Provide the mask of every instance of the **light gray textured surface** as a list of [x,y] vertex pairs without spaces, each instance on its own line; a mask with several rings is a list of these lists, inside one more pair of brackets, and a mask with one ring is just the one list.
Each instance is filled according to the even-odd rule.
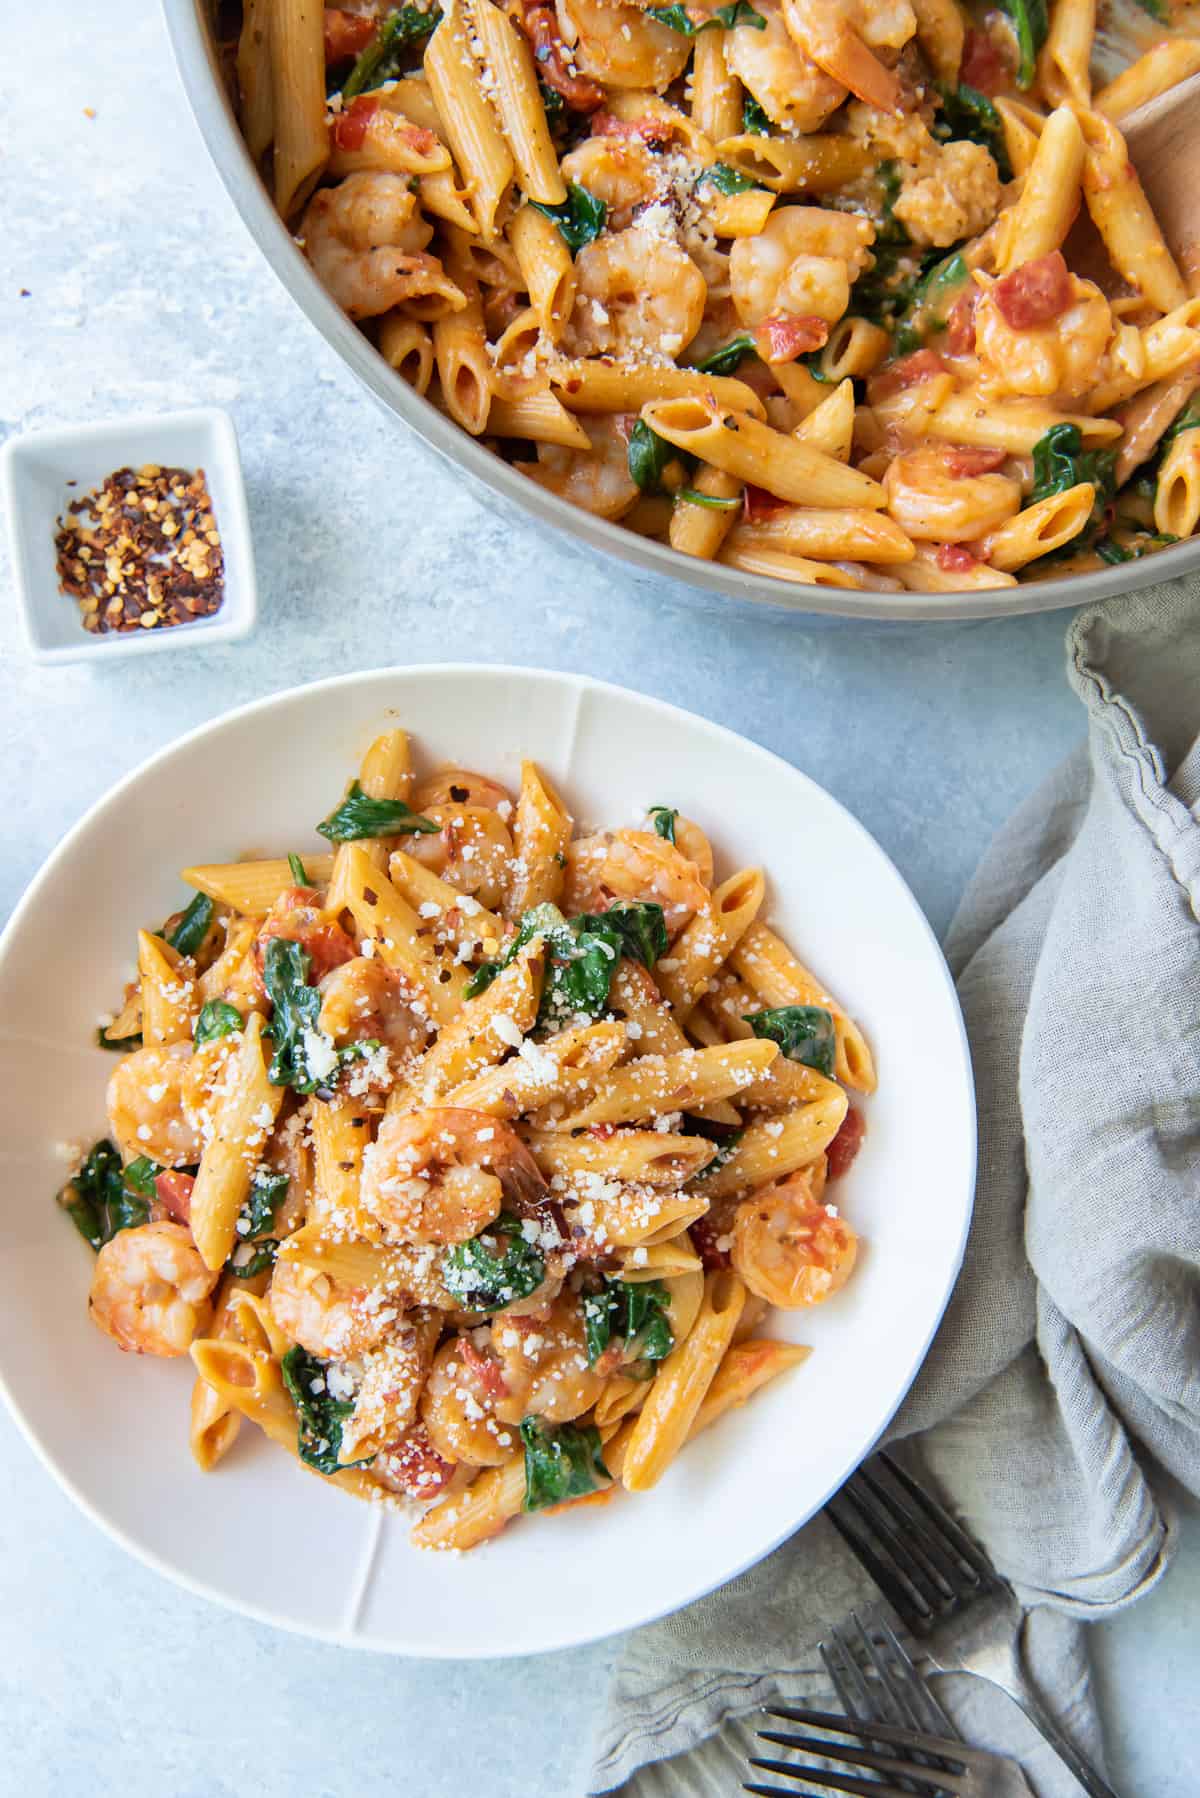
[[[184,729],[263,692],[352,668],[449,659],[508,661],[582,670],[670,698],[764,742],[831,788],[883,842],[940,930],[991,830],[1082,733],[1061,672],[1061,621],[854,631],[723,612],[675,587],[640,581],[491,508],[370,408],[267,273],[225,203],[182,102],[157,12],[144,2],[110,22],[68,0],[44,0],[37,12],[0,3],[0,99],[4,107],[6,224],[0,303],[0,432],[203,401],[229,406],[241,436],[260,574],[261,628],[247,645],[113,666],[35,672],[18,642],[7,565],[0,567],[0,742],[6,802],[0,817],[0,919],[64,831],[115,778]],[[52,1485],[5,1415],[0,1431],[0,1795],[105,1798],[338,1798],[403,1789],[419,1798],[482,1791],[499,1798],[569,1798],[578,1792],[608,1646],[508,1665],[435,1666],[344,1654],[228,1616],[168,1586],[106,1542]],[[1118,1784],[1126,1798],[1193,1798],[1197,1788],[1187,1695],[1195,1691],[1197,1652],[1184,1620],[1200,1598],[1200,1530],[1191,1524],[1180,1566],[1147,1604],[1100,1632],[1101,1670]],[[33,56],[53,44],[53,81],[30,82]]]

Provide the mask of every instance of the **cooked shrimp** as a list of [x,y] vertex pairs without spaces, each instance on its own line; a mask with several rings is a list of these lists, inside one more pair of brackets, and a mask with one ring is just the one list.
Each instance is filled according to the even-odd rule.
[[423,806],[422,813],[440,826],[438,834],[415,835],[405,839],[405,851],[460,892],[475,898],[490,910],[502,903],[509,864],[513,855],[512,837],[504,821],[491,805],[450,803]]
[[384,1340],[393,1330],[400,1316],[400,1301],[382,1297],[378,1291],[346,1286],[328,1275],[284,1257],[276,1259],[267,1296],[272,1314],[281,1331],[311,1354],[324,1358],[346,1359],[360,1356]]
[[730,253],[729,264],[732,300],[742,323],[753,327],[775,312],[817,317],[831,324],[842,317],[848,305],[851,284],[867,265],[875,230],[868,219],[852,214],[799,205],[776,208],[759,234],[735,241]]
[[91,1285],[88,1308],[93,1322],[126,1352],[171,1357],[185,1354],[194,1338],[203,1331],[211,1315],[210,1296],[220,1274],[206,1267],[187,1228],[175,1222],[161,1221],[121,1230],[99,1250]]
[[447,805],[462,805],[493,810],[512,805],[511,795],[503,785],[486,775],[460,767],[452,766],[441,770],[419,784],[413,798],[414,809],[425,814],[426,808]]
[[802,133],[816,132],[845,98],[847,90],[806,55],[788,31],[777,0],[764,0],[756,8],[767,21],[763,30],[740,27],[726,32],[723,42],[724,58],[730,72],[743,83],[774,123]]
[[572,355],[615,354],[644,358],[649,354],[679,355],[696,335],[704,315],[708,291],[702,274],[683,248],[643,226],[634,225],[623,231],[604,234],[582,248],[576,259],[576,301],[565,344]]
[[411,1008],[402,976],[377,958],[357,956],[333,969],[320,981],[321,1003],[318,1027],[339,1047],[374,1038],[402,1054],[425,1047],[428,1023]]
[[789,32],[800,49],[827,73],[862,100],[884,111],[900,111],[902,90],[896,74],[874,52],[875,48],[899,49],[915,34],[916,20],[910,0],[783,0],[783,14]]
[[1068,275],[1071,297],[1068,306],[1047,324],[1018,328],[1008,323],[989,288],[982,293],[974,313],[975,347],[981,361],[984,384],[990,393],[1051,397],[1067,402],[1079,399],[1096,384],[1097,370],[1108,349],[1114,323],[1108,301],[1093,282]]
[[652,202],[657,195],[664,162],[640,136],[596,136],[586,139],[564,157],[561,166],[565,180],[583,187],[605,203],[608,223],[610,230],[621,231],[631,225],[634,208]]
[[165,1167],[183,1166],[199,1161],[203,1143],[196,1125],[185,1113],[183,1087],[193,1053],[190,1042],[140,1048],[121,1060],[110,1079],[107,1092],[107,1112],[111,1131],[126,1161],[145,1155]]
[[446,1245],[468,1241],[493,1222],[504,1206],[526,1213],[547,1197],[548,1188],[527,1147],[508,1125],[484,1112],[444,1107],[385,1117],[376,1142],[365,1150],[361,1191],[361,1204],[383,1225],[386,1237],[400,1242]]
[[568,847],[564,907],[569,914],[604,911],[616,899],[655,901],[663,907],[668,934],[675,935],[706,900],[707,892],[697,867],[674,846],[652,832],[626,829],[574,840]]
[[530,1316],[501,1315],[492,1321],[492,1339],[505,1389],[494,1401],[494,1412],[499,1420],[517,1424],[525,1415],[536,1414],[555,1424],[571,1421],[597,1402],[607,1378],[589,1365],[581,1304],[577,1294],[564,1291],[546,1311]]
[[592,444],[588,452],[542,444],[537,445],[538,462],[514,464],[521,473],[570,503],[605,519],[619,519],[636,503],[641,493],[629,472],[627,439],[616,419],[608,415],[577,419]]
[[911,537],[940,542],[963,542],[979,537],[1014,516],[1021,507],[1021,490],[1018,482],[998,472],[955,475],[953,451],[948,446],[929,445],[896,456],[887,468],[883,482],[888,511]]
[[440,294],[458,310],[466,303],[463,294],[447,277],[438,258],[424,252],[433,230],[421,213],[408,176],[381,172],[360,172],[349,175],[334,187],[320,189],[309,203],[300,229],[304,251],[324,285],[351,318],[373,317],[414,298]]
[[646,15],[639,6],[616,0],[558,0],[558,13],[564,39],[571,46],[573,63],[580,73],[615,88],[650,89],[661,94],[682,71],[692,51],[688,38]]
[[858,1242],[852,1227],[814,1196],[812,1171],[803,1169],[744,1200],[738,1208],[733,1230],[732,1264],[752,1293],[781,1308],[796,1308],[821,1303],[844,1285],[855,1264]]
[[469,1337],[456,1337],[445,1343],[436,1355],[420,1401],[420,1417],[435,1452],[446,1462],[469,1462],[479,1466],[499,1465],[510,1458],[519,1439],[515,1430],[498,1422],[493,1408],[500,1386],[496,1385],[497,1362],[474,1351]]

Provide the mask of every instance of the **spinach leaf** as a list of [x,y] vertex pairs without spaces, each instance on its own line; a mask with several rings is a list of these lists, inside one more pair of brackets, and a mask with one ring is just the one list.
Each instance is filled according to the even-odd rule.
[[197,893],[189,904],[175,927],[166,938],[167,943],[182,956],[193,956],[199,948],[210,927],[214,911],[214,904],[211,898],[202,893]]
[[139,1226],[149,1221],[151,1199],[155,1196],[152,1176],[162,1170],[143,1156],[123,1169],[119,1153],[111,1142],[105,1139],[95,1143],[76,1173],[58,1195],[58,1203],[67,1213],[84,1239],[97,1251],[122,1229]]
[[663,908],[655,902],[616,900],[604,914],[584,914],[572,921],[571,927],[580,932],[601,933],[615,929],[619,951],[639,961],[647,970],[651,970],[659,958],[667,953],[668,941]]
[[740,333],[727,344],[696,365],[697,371],[722,376],[733,375],[745,356],[756,353],[755,339],[751,333]]
[[529,204],[555,223],[562,238],[573,256],[585,245],[599,236],[605,227],[607,208],[603,201],[578,184],[568,182],[568,199],[562,203],[551,205],[530,200]]
[[686,502],[709,509],[733,511],[740,508],[744,504],[742,495],[725,498],[703,493],[694,488],[685,486],[679,490],[675,497],[677,502]]
[[1026,502],[1027,506],[1083,482],[1091,482],[1096,489],[1092,513],[1077,535],[1057,553],[1069,555],[1093,546],[1103,526],[1105,512],[1115,493],[1116,451],[1111,449],[1083,450],[1078,426],[1064,423],[1050,428],[1035,445],[1033,451],[1034,485]]
[[308,876],[302,860],[299,856],[290,852],[287,858],[293,882],[297,887],[309,887],[313,885]]
[[1048,0],[1001,0],[1001,5],[1012,21],[1016,34],[1020,59],[1016,77],[1017,85],[1024,90],[1032,86],[1036,72],[1036,59],[1047,38],[1049,30]]
[[549,937],[552,933],[566,931],[565,919],[557,907],[550,903],[544,903],[525,912],[519,922],[517,932],[498,959],[481,963],[469,980],[465,989],[465,997],[472,998],[486,990],[499,973],[513,962],[522,948],[537,936]]
[[243,1241],[249,1241],[259,1237],[274,1226],[277,1214],[289,1186],[289,1178],[286,1174],[259,1169],[253,1175],[250,1192],[239,1213],[235,1226],[236,1235]]
[[442,10],[435,4],[428,11],[407,3],[388,15],[375,38],[360,54],[342,88],[343,101],[348,101],[403,74],[409,60],[405,53],[412,44],[429,35],[440,20]]
[[751,94],[744,98],[742,122],[744,134],[769,135],[771,122],[763,107]]
[[992,100],[985,94],[961,81],[956,88],[938,83],[939,113],[933,128],[933,135],[939,141],[971,141],[982,145],[993,155],[1001,181],[1011,181],[1012,172],[1007,153],[1002,119]]
[[301,1093],[312,1093],[322,1082],[309,1068],[306,1040],[319,1032],[320,993],[307,983],[312,957],[297,943],[281,937],[272,937],[268,942],[263,960],[262,976],[264,987],[273,1007],[271,1030],[274,1042],[274,1050],[269,1070],[269,1081],[274,1085],[286,1085]]
[[674,1338],[668,1318],[669,1294],[663,1282],[627,1282],[612,1278],[598,1293],[585,1295],[582,1305],[589,1366],[594,1366],[615,1335],[624,1341],[626,1361],[657,1361],[667,1358],[674,1346]]
[[1170,14],[1165,0],[1137,0],[1139,4],[1145,12],[1159,23],[1170,24]]
[[97,1045],[102,1049],[124,1053],[143,1045],[143,1035],[139,1032],[123,1038],[111,1038],[106,1033],[109,1026],[102,1026],[97,1029],[96,1036]]
[[565,1424],[553,1429],[536,1416],[528,1416],[521,1422],[520,1431],[525,1453],[526,1491],[522,1509],[532,1512],[603,1489],[611,1483],[603,1458],[599,1434],[595,1428]]
[[654,492],[660,490],[664,469],[679,454],[674,446],[658,435],[640,417],[634,425],[629,437],[627,458],[630,477],[643,492]]
[[539,81],[538,85],[543,108],[547,121],[555,120],[563,111],[565,103],[561,94],[543,82]]
[[436,834],[441,828],[437,823],[414,812],[401,800],[373,799],[363,792],[359,782],[354,781],[344,799],[331,815],[316,827],[319,834],[334,842],[346,842],[365,838],[406,834]]
[[925,269],[913,287],[908,305],[893,323],[895,354],[904,355],[920,347],[928,337],[945,329],[950,311],[961,287],[969,280],[969,270],[961,252],[955,252]]
[[244,1021],[238,1009],[224,1000],[207,1001],[199,1013],[194,1030],[194,1046],[199,1047],[242,1029]]
[[694,22],[684,5],[677,3],[662,7],[648,8],[648,15],[683,35],[693,37],[706,30],[716,28],[731,29],[741,26],[748,26],[760,31],[766,28],[766,19],[746,0],[734,0],[717,8],[712,17],[698,23]]
[[896,320],[912,308],[922,280],[939,258],[938,250],[921,251],[905,241],[877,241],[873,248],[874,266],[858,278],[852,290],[850,312],[894,332]]
[[1163,434],[1161,441],[1163,445],[1168,444],[1186,431],[1200,428],[1200,395],[1195,395],[1183,408]]
[[[673,845],[676,841],[676,826],[679,814],[676,810],[660,804],[649,807],[649,816],[653,821],[656,834]],[[700,501],[710,496],[697,495]]]
[[700,181],[710,184],[724,195],[731,195],[756,189],[759,185],[755,180],[729,165],[719,162],[712,165],[701,174]]
[[442,1279],[448,1291],[466,1310],[492,1312],[531,1295],[545,1278],[545,1259],[537,1246],[524,1238],[520,1219],[510,1213],[502,1213],[495,1222],[475,1238],[447,1249],[442,1258]]
[[1103,538],[1095,546],[1095,551],[1099,559],[1106,564],[1115,565],[1142,558],[1160,549],[1167,547],[1180,540],[1169,533],[1139,532],[1130,543],[1110,537]]
[[[336,1398],[329,1389],[329,1363],[320,1360],[297,1345],[282,1356],[281,1367],[284,1382],[296,1410],[298,1422],[297,1448],[300,1459],[324,1475],[331,1475],[341,1471],[343,1464],[339,1462],[343,1425],[354,1410],[353,1400]],[[362,1466],[363,1461],[343,1465]]]
[[794,1005],[762,1010],[745,1016],[755,1036],[776,1042],[789,1059],[813,1068],[829,1078],[833,1078],[836,1052],[836,1034],[832,1014],[822,1007]]

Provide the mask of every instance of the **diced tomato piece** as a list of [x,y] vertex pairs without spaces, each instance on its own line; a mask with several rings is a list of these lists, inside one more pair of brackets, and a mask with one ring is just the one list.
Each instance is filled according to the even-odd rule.
[[701,1218],[689,1227],[689,1233],[694,1247],[706,1272],[730,1268],[731,1263],[730,1249],[717,1246],[729,1233],[720,1220],[715,1220],[709,1215]]
[[324,7],[324,50],[326,65],[333,66],[357,57],[375,37],[378,25],[374,19],[336,7]]
[[870,395],[873,400],[883,399],[948,371],[945,362],[937,352],[927,348],[923,348],[894,361],[870,379]]
[[1004,449],[954,445],[947,445],[943,452],[944,465],[948,474],[954,478],[964,478],[986,474],[996,470],[1006,461],[1007,453]]
[[522,0],[523,10],[514,15],[514,20],[532,46],[538,78],[547,86],[561,95],[568,107],[578,112],[592,113],[602,106],[606,97],[603,87],[577,72],[572,55],[563,41],[555,8],[546,4],[529,4],[529,0]]
[[194,1177],[177,1170],[165,1170],[155,1177],[155,1190],[160,1202],[173,1219],[184,1224],[190,1223],[190,1213],[191,1197],[195,1182]]
[[628,444],[640,416],[638,413],[619,413],[614,415],[613,420],[616,431],[622,441]]
[[987,95],[994,95],[1004,90],[1010,79],[1009,65],[996,42],[985,32],[970,28],[966,34],[959,76],[960,81]]
[[799,356],[822,348],[828,340],[829,330],[825,321],[813,315],[797,315],[784,310],[770,315],[758,325],[754,333],[758,354],[768,363],[778,364],[793,361]]
[[455,1464],[444,1460],[433,1447],[423,1424],[416,1423],[378,1456],[373,1470],[379,1473],[389,1485],[417,1501],[434,1499],[446,1488],[455,1473]]
[[1033,329],[1049,324],[1070,306],[1073,296],[1071,276],[1061,252],[1055,249],[1047,255],[1030,260],[997,281],[992,290],[992,298],[1005,321],[1015,330]]
[[947,348],[952,355],[963,355],[973,353],[975,346],[975,315],[981,291],[973,286],[956,301],[948,316],[947,323]]
[[670,143],[675,133],[675,128],[670,122],[648,117],[632,120],[622,120],[608,112],[597,112],[592,116],[591,129],[593,135],[612,138],[639,139],[652,149],[662,149]]
[[288,888],[279,896],[263,924],[255,943],[255,953],[260,966],[267,941],[274,937],[280,937],[297,942],[312,958],[311,978],[316,983],[333,969],[356,956],[356,949],[352,940],[340,926],[327,920],[319,908],[312,904],[313,888]]
[[598,1140],[609,1140],[616,1132],[616,1124],[610,1123],[598,1123],[588,1127],[588,1133]]
[[509,1391],[499,1359],[489,1352],[477,1350],[469,1337],[459,1336],[458,1349],[475,1385],[488,1398],[493,1400],[508,1397]]
[[787,503],[760,487],[747,483],[744,489],[743,504],[745,521],[751,523],[760,522],[785,508]]
[[865,1121],[861,1112],[851,1107],[827,1150],[827,1178],[837,1179],[846,1173],[859,1152],[866,1133]]
[[360,95],[353,100],[348,108],[337,115],[333,128],[333,140],[337,148],[349,152],[359,151],[363,146],[369,121],[379,108],[379,102],[368,95]]

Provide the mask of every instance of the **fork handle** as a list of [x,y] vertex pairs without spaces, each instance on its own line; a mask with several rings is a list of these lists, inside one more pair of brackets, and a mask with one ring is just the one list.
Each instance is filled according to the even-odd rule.
[[1006,1646],[1000,1655],[971,1657],[976,1664],[960,1668],[984,1679],[1006,1692],[1018,1705],[1090,1798],[1119,1798],[1100,1775],[1079,1753],[1047,1712],[1024,1671],[1015,1643]]

